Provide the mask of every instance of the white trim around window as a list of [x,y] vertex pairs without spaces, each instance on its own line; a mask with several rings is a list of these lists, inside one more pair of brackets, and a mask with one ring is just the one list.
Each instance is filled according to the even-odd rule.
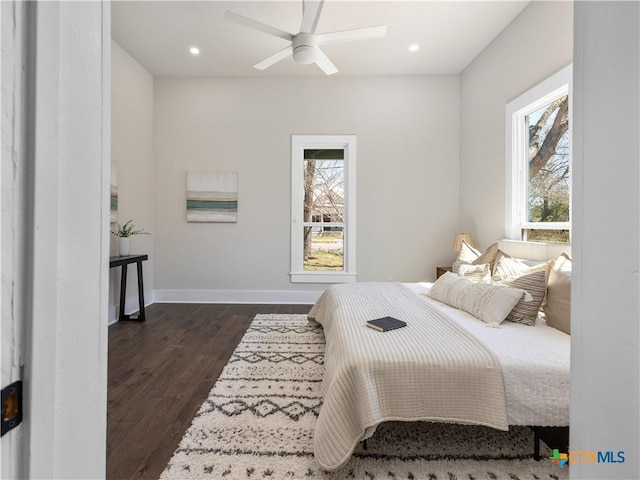
[[[291,144],[292,151],[291,156],[292,160],[291,173],[291,268],[290,275],[292,283],[344,283],[355,282],[357,276],[356,269],[356,135],[292,135]],[[308,226],[304,221],[304,153],[305,149],[344,149],[344,212],[342,225],[343,229],[344,271],[314,271],[304,270],[303,264],[304,250],[304,227]]]
[[527,221],[528,197],[527,193],[528,181],[528,151],[529,145],[528,132],[525,126],[526,116],[566,94],[569,98],[569,135],[571,135],[572,93],[572,74],[573,66],[569,65],[507,104],[505,115],[505,238],[513,240],[523,240],[523,231],[529,229],[563,230],[571,228],[570,222],[544,223],[540,222],[532,223]]

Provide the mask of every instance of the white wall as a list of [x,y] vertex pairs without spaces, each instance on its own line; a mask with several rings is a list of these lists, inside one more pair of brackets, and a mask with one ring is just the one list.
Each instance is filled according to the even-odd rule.
[[580,463],[571,466],[571,479],[640,479],[640,302],[638,273],[640,269],[640,7],[636,2],[577,2],[575,19],[574,106],[573,245],[574,272],[572,286],[572,369],[571,450],[625,452],[625,462],[616,464]]
[[460,225],[462,231],[471,232],[477,244],[484,248],[496,240],[504,237],[505,186],[504,171],[505,130],[504,119],[506,104],[538,83],[572,62],[573,36],[572,2],[532,2],[461,74],[461,92]]
[[[154,233],[153,176],[154,167],[153,148],[153,77],[123,49],[112,40],[112,159],[117,162],[118,176],[118,220],[121,224],[131,219],[138,228]],[[131,238],[131,253],[149,254],[149,260],[143,263],[145,299],[146,304],[153,302],[155,256],[153,235],[138,235]],[[128,271],[126,302],[126,313],[138,310],[137,279],[135,265],[131,265]],[[110,271],[109,317],[111,322],[115,320],[119,298],[120,268]],[[116,238],[111,236],[111,255],[117,255],[117,245]]]
[[[450,264],[453,257],[450,246],[458,228],[459,94],[459,76],[399,76],[395,77],[336,77],[156,79],[155,84],[155,286],[158,300],[243,299],[227,291],[252,291],[253,298],[266,299],[257,292],[274,291],[286,292],[273,301],[310,299],[314,296],[296,296],[292,291],[322,291],[327,285],[302,285],[289,282],[290,260],[290,135],[295,134],[356,134],[358,143],[357,192],[357,266],[359,281],[376,280],[416,281],[434,279],[436,263]],[[188,224],[185,219],[185,177],[188,170],[239,171],[239,199],[238,224]]]

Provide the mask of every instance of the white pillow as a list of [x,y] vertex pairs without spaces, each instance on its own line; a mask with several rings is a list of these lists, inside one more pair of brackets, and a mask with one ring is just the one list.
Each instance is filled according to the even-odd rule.
[[479,251],[470,245],[464,240],[462,242],[461,249],[458,255],[456,260],[461,261],[466,263],[470,263],[477,259],[481,254]]
[[462,242],[461,249],[457,257],[452,266],[452,272],[458,275],[460,266],[470,264],[482,254],[479,251],[470,245],[464,240]]
[[487,263],[485,264],[476,265],[472,264],[464,264],[459,266],[458,271],[458,275],[461,277],[466,278],[477,283],[482,283],[491,284],[491,271],[490,264]]
[[520,299],[527,295],[524,290],[502,286],[476,283],[447,271],[434,284],[428,295],[434,299],[464,311],[492,326],[501,324]]

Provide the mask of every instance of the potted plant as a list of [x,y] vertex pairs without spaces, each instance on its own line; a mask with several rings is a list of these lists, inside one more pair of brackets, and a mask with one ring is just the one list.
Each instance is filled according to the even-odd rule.
[[143,229],[136,229],[134,223],[133,225],[133,220],[128,220],[125,224],[121,225],[117,222],[117,229],[110,232],[114,235],[119,238],[119,254],[122,256],[130,255],[131,251],[130,246],[130,237],[136,235],[140,235],[144,234],[148,235],[151,234]]

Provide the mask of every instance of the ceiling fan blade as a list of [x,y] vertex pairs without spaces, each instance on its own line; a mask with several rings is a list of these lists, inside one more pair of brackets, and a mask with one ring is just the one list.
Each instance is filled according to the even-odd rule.
[[318,41],[320,45],[324,45],[352,41],[381,37],[386,35],[386,25],[366,27],[341,31],[331,32],[317,35]]
[[300,32],[315,34],[322,9],[323,8],[324,0],[303,0],[303,15]]
[[330,75],[334,74],[338,72],[337,68],[326,55],[323,51],[316,47],[316,58],[315,62],[323,71],[326,75]]
[[282,60],[283,59],[292,54],[292,49],[293,51],[291,44],[289,46],[271,56],[259,63],[253,66],[257,69],[263,70]]
[[228,21],[278,37],[287,40],[292,41],[293,35],[289,33],[272,26],[264,24],[255,20],[243,16],[230,11],[226,11],[223,18]]

